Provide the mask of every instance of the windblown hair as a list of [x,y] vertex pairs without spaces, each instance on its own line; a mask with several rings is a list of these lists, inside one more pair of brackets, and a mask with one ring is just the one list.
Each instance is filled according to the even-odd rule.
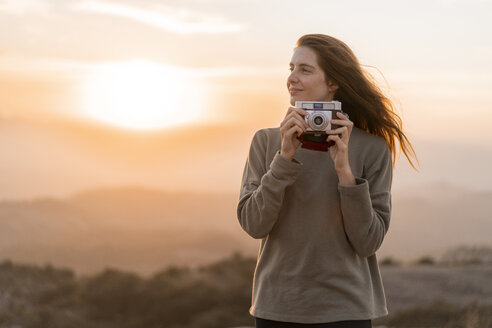
[[394,105],[382,92],[370,74],[363,69],[351,49],[343,42],[330,36],[321,34],[309,34],[301,37],[297,43],[297,47],[303,46],[308,47],[316,52],[319,66],[324,70],[326,81],[331,81],[339,86],[333,99],[342,102],[342,110],[348,114],[355,126],[367,132],[384,138],[388,145],[392,154],[394,166],[397,157],[403,152],[411,165],[416,170],[412,158],[418,162],[415,151],[402,129],[402,120],[395,111]]

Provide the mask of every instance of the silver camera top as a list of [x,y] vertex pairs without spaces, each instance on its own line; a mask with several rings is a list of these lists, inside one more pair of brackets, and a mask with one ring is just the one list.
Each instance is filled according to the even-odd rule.
[[318,101],[296,101],[295,103],[295,107],[297,108],[301,108],[305,110],[317,110],[321,111],[326,110],[340,110],[341,112],[341,102],[337,101],[324,102]]

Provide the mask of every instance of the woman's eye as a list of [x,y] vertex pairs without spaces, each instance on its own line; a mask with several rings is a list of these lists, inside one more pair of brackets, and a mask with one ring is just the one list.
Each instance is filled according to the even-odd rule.
[[[307,69],[303,68],[302,71],[302,72],[307,73],[311,73],[311,71]],[[292,71],[295,69],[293,67],[289,67],[289,71],[293,72]]]

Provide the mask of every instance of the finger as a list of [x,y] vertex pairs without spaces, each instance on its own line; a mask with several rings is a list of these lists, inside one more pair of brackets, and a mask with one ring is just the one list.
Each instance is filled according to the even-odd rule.
[[292,130],[294,130],[298,132],[297,135],[299,136],[305,132],[306,130],[305,128],[298,123],[294,123],[293,125],[286,125],[282,128],[281,129],[281,134],[284,138],[284,136],[289,136],[289,133],[293,133]]
[[285,127],[288,129],[294,125],[300,125],[301,127],[303,126],[302,122],[298,120],[298,119],[294,117],[289,117],[291,118],[287,118],[281,123],[281,127]]
[[305,120],[304,116],[295,111],[293,111],[291,112],[285,116],[285,119],[292,117],[295,117],[302,121],[306,121]]
[[304,116],[308,114],[309,113],[301,108],[293,107],[289,107],[287,114],[292,113],[290,112],[295,112],[302,116]]
[[336,119],[332,119],[330,122],[334,124],[343,125],[348,125],[352,124],[353,126],[353,122],[347,119],[347,120]]
[[286,118],[281,122],[280,127],[280,131],[284,133],[294,125],[291,118]]
[[347,150],[347,146],[341,139],[338,135],[329,135],[326,140],[329,141],[333,141],[335,142],[338,149],[342,151],[346,151]]
[[285,115],[284,120],[285,121],[286,121],[292,117],[298,117],[302,118],[302,116],[300,116],[297,112],[293,111],[292,111],[290,112],[289,112]]
[[307,126],[307,125],[304,120],[301,119],[297,117],[294,116],[289,119],[283,122],[282,122],[281,126],[285,126],[288,128],[293,127],[291,126],[296,125],[298,126],[304,131],[306,130]]
[[298,126],[296,125],[287,130],[287,132],[285,134],[286,137],[290,137],[295,134],[298,136],[300,136],[303,132],[303,130]]
[[328,134],[341,134],[345,131],[346,132],[348,132],[348,128],[346,126],[342,126],[342,127],[334,129],[327,129],[325,132]]
[[[338,125],[342,127],[345,127],[349,130],[349,136],[352,130],[354,125],[352,121],[348,120],[337,120],[335,119],[330,121],[332,125]],[[336,130],[338,129],[334,129],[332,130]]]
[[329,121],[333,124],[347,126],[353,126],[353,122],[347,119],[348,120],[333,119]]
[[291,115],[292,115],[291,117],[295,118],[300,124],[306,128],[308,127],[308,123],[307,125],[305,118],[301,116],[301,115],[296,112],[292,112]]
[[337,135],[341,137],[342,141],[346,144],[348,144],[350,133],[347,127],[345,126],[339,128],[331,130],[327,130],[326,133],[330,135]]
[[287,122],[290,118],[296,118],[300,123],[306,127],[308,127],[308,125],[306,122],[305,118],[298,113],[299,112],[293,111],[291,113],[287,114],[283,121]]
[[343,120],[349,120],[348,115],[345,115],[341,112],[336,112],[336,115]]

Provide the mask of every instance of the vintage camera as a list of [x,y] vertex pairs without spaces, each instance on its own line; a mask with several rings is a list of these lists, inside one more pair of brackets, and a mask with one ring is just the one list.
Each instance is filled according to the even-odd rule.
[[325,150],[333,144],[333,141],[328,142],[326,141],[327,135],[325,131],[339,128],[339,125],[331,124],[331,119],[338,119],[335,112],[342,112],[341,106],[341,102],[337,101],[324,102],[318,101],[295,101],[295,107],[303,109],[309,113],[304,117],[306,122],[308,125],[306,132],[302,134],[300,138],[303,148],[318,150]]
[[337,112],[341,112],[341,102],[337,101],[324,102],[306,101],[296,101],[294,105],[298,108],[302,108],[309,113],[304,117],[306,122],[308,126],[306,133],[316,133],[323,132],[328,129],[335,129],[339,126],[331,126],[330,119],[338,119],[335,113]]

